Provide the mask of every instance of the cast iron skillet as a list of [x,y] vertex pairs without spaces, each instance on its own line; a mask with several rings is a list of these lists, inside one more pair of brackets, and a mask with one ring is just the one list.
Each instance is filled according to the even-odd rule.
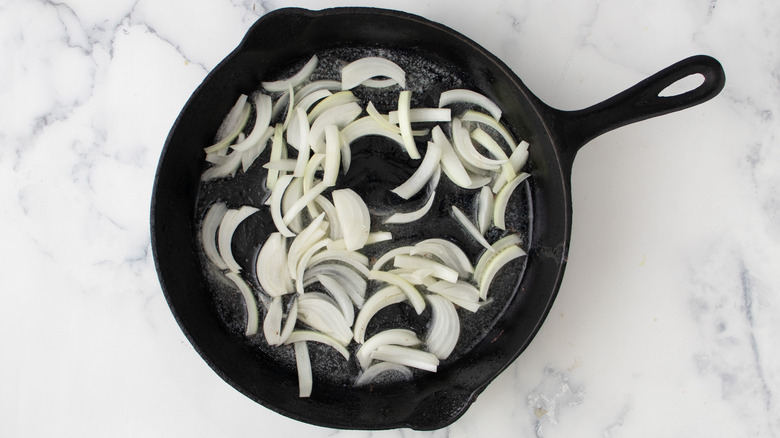
[[[442,428],[459,418],[482,390],[526,348],[542,324],[557,294],[566,262],[571,228],[570,175],[576,151],[592,138],[623,125],[697,105],[717,95],[724,86],[725,75],[718,61],[706,56],[696,56],[680,61],[612,98],[581,111],[559,111],[548,106],[530,92],[505,64],[468,38],[444,26],[403,12],[366,8],[339,8],[320,11],[281,9],[263,16],[249,31],[241,45],[210,73],[186,104],[168,136],[157,171],[151,208],[151,243],[162,288],[176,320],[196,350],[220,377],[250,398],[272,410],[301,421],[334,428],[377,429],[404,427],[424,430]],[[198,249],[197,229],[204,207],[198,179],[204,167],[202,147],[210,143],[219,124],[240,93],[248,93],[259,88],[260,80],[283,74],[277,69],[304,61],[316,52],[349,49],[397,51],[430,60],[464,81],[464,85],[481,92],[501,105],[505,121],[518,137],[531,142],[529,168],[533,175],[522,196],[531,206],[520,215],[528,253],[503,295],[507,298],[465,353],[443,364],[436,374],[420,374],[413,382],[402,385],[358,389],[335,383],[316,383],[311,398],[298,398],[296,371],[259,351],[226,326],[225,316],[216,311],[213,284]],[[246,266],[271,228],[266,209],[249,222],[246,243],[233,243],[240,262]],[[660,92],[675,81],[699,73],[705,81],[694,89],[673,97],[658,97]],[[216,197],[231,202],[230,194],[216,189]],[[469,240],[455,231],[446,231],[463,242]],[[418,237],[429,237],[431,231],[421,230]],[[376,163],[364,169],[368,172],[382,166]],[[252,199],[259,206],[263,199]]]

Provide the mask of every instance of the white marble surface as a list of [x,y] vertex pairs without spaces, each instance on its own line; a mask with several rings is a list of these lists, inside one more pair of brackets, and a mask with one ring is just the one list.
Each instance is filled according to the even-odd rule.
[[[771,1],[696,0],[632,1],[397,0],[392,7],[423,15],[465,33],[504,60],[545,102],[562,109],[579,109],[604,99],[679,59],[703,52],[721,60],[729,77],[722,95],[701,106],[613,131],[591,142],[578,154],[573,174],[574,224],[568,270],[551,315],[529,349],[481,395],[462,419],[431,436],[652,437],[773,437],[780,433],[780,355],[773,340],[780,329],[780,199],[777,189],[780,178],[780,3]],[[203,436],[409,437],[426,434],[403,430],[376,433],[329,430],[292,421],[252,402],[219,379],[194,351],[173,320],[157,281],[149,243],[148,212],[155,168],[166,135],[183,104],[205,75],[238,44],[247,28],[265,11],[291,5],[320,9],[346,2],[221,0],[75,0],[59,1],[0,0],[0,222],[2,226],[0,332],[0,437]],[[357,1],[351,5],[381,6],[387,2]]]

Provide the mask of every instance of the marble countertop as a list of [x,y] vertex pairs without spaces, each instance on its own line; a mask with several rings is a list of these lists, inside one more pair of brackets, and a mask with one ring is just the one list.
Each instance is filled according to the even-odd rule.
[[[527,351],[490,385],[462,418],[446,429],[427,433],[397,430],[376,433],[330,430],[293,421],[252,402],[221,380],[199,357],[174,321],[159,287],[150,245],[149,206],[156,165],[166,136],[182,106],[207,73],[238,44],[248,27],[265,12],[287,6],[314,8],[348,5],[343,2],[222,0],[187,2],[179,0],[5,0],[0,5],[0,175],[3,286],[0,310],[0,437],[244,436],[383,437],[435,436],[771,437],[780,435],[780,354],[772,340],[780,330],[780,123],[780,2],[693,0],[652,2],[593,1],[395,1],[393,7],[430,18],[464,33],[504,60],[542,100],[559,109],[580,109],[603,100],[682,58],[701,53],[720,59],[728,76],[724,91],[712,101],[690,109],[615,130],[589,142],[576,158],[573,175],[573,233],[566,275],[549,317]],[[387,2],[357,1],[349,5],[383,6]]]

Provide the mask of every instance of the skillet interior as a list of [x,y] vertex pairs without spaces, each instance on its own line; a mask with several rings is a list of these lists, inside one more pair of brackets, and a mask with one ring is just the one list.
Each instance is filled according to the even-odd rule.
[[[191,97],[169,135],[157,173],[152,208],[152,237],[158,271],[165,295],[178,322],[198,352],[223,379],[254,400],[285,415],[319,425],[342,428],[377,429],[399,427],[434,429],[448,425],[462,414],[478,393],[526,347],[544,319],[557,291],[568,245],[570,208],[567,174],[561,169],[559,153],[539,113],[538,102],[505,65],[471,41],[445,27],[404,13],[360,8],[348,8],[313,12],[295,9],[280,10],[263,17],[249,32],[241,46],[213,71]],[[334,382],[316,383],[311,399],[298,399],[295,368],[259,351],[230,330],[230,300],[215,303],[215,281],[199,254],[198,222],[210,201],[217,198],[234,205],[250,202],[260,206],[265,196],[262,190],[241,192],[227,185],[215,184],[199,194],[199,178],[203,168],[202,147],[210,142],[223,117],[239,94],[258,90],[260,80],[284,74],[278,68],[300,62],[315,53],[386,49],[446,67],[446,74],[489,96],[503,108],[507,124],[532,145],[529,165],[534,176],[524,195],[532,200],[533,212],[520,211],[522,231],[532,232],[527,259],[502,293],[514,297],[503,311],[497,311],[491,329],[473,336],[476,344],[462,356],[444,363],[436,374],[421,374],[410,384],[360,390]],[[272,227],[268,215],[256,214],[237,232],[245,234],[247,246],[233,246],[240,264],[251,267],[254,253]],[[394,230],[394,236],[441,236],[432,220],[427,228]],[[355,171],[346,184],[361,187],[360,172]],[[247,187],[263,185],[259,175]],[[463,236],[452,236],[463,243],[471,241]],[[374,208],[382,209],[382,202],[375,202]],[[457,226],[447,230],[458,234]]]

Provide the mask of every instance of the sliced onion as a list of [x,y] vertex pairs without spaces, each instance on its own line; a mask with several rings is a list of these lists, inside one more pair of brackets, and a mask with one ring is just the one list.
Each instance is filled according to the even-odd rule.
[[268,307],[266,315],[264,319],[263,329],[266,340],[269,345],[281,345],[282,319],[283,315],[282,300],[282,296],[276,296],[271,301],[271,303]]
[[476,128],[471,133],[471,138],[479,143],[495,157],[500,160],[504,161],[501,167],[503,175],[508,179],[512,179],[516,174],[512,165],[509,161],[508,157],[497,142],[488,134],[480,128]]
[[414,246],[403,246],[392,249],[386,252],[375,261],[373,267],[372,265],[372,270],[382,270],[385,264],[394,259],[397,255],[404,254],[410,254],[414,250]]
[[[529,144],[525,141],[522,141],[513,152],[510,156],[509,160],[517,174],[525,165],[529,156],[528,148]],[[492,188],[493,193],[498,193],[507,181],[506,177],[502,173],[495,181]]]
[[497,253],[506,248],[513,245],[520,246],[522,242],[521,236],[517,234],[510,234],[500,239],[491,245],[492,251],[488,251],[484,252],[478,261],[474,269],[473,279],[474,279],[478,285],[481,281],[483,273],[487,264]]
[[269,160],[265,165],[264,163],[263,168],[270,170],[275,170],[279,171],[292,172],[295,168],[297,161],[296,159],[291,159],[283,159]]
[[385,271],[380,271],[372,270],[369,274],[368,278],[372,280],[382,281],[390,285],[394,285],[400,288],[406,295],[410,303],[419,316],[425,308],[425,300],[418,290],[411,284],[399,276]]
[[369,79],[380,77],[384,77],[392,79],[402,88],[406,87],[405,73],[403,69],[393,62],[387,59],[379,57],[366,57],[352,62],[343,67],[341,72],[342,78],[342,90],[349,90],[359,85]]
[[[242,141],[232,146],[232,149],[239,151],[246,151],[258,144],[264,136],[270,126],[272,106],[272,101],[270,96],[260,93],[256,93],[254,100],[256,111],[255,121],[251,133]],[[270,136],[269,134],[266,141]]]
[[245,102],[236,124],[232,131],[231,131],[221,140],[212,145],[203,149],[207,153],[212,153],[228,147],[239,135],[244,128],[249,118],[251,110],[251,105]]
[[330,242],[330,238],[325,238],[317,242],[307,249],[300,258],[298,262],[296,274],[296,280],[297,292],[303,295],[304,291],[303,285],[304,283],[304,273],[312,256],[318,251],[319,251]]
[[411,91],[405,90],[400,92],[398,100],[398,121],[401,137],[403,141],[403,145],[410,158],[414,159],[418,159],[421,157],[415,143],[412,132],[409,111],[410,111],[411,97]]
[[478,111],[468,110],[461,117],[463,121],[481,123],[495,130],[503,139],[512,151],[516,150],[517,145],[514,138],[505,126],[494,118]]
[[335,107],[337,107],[351,103],[359,103],[360,99],[355,96],[351,91],[342,91],[331,95],[321,101],[309,111],[307,117],[310,124],[327,111]]
[[515,259],[526,255],[526,252],[518,246],[512,245],[498,252],[487,264],[480,280],[480,298],[484,300],[487,296],[489,287],[496,273],[506,264]]
[[290,310],[288,311],[287,318],[284,324],[281,335],[281,342],[285,343],[293,331],[296,325],[298,308],[297,303],[297,297],[293,297],[292,302],[290,306]]
[[252,336],[257,333],[259,325],[259,315],[257,302],[253,293],[249,286],[237,272],[227,272],[226,277],[235,283],[241,293],[244,300],[247,316],[247,322],[245,332],[245,336]]
[[455,149],[462,158],[463,163],[467,162],[479,169],[494,171],[500,169],[500,166],[508,161],[508,158],[498,159],[493,159],[486,157],[478,152],[471,140],[468,130],[462,127],[461,121],[457,118],[453,118],[452,126],[452,136]]
[[367,206],[361,197],[351,189],[339,189],[332,192],[332,196],[333,202],[340,220],[343,236],[347,250],[357,250],[363,247],[367,240],[371,225],[370,220],[370,215]]
[[408,347],[393,345],[381,345],[371,353],[371,359],[396,363],[432,372],[436,372],[440,360],[433,354],[428,352]]
[[425,156],[420,165],[410,178],[391,191],[406,200],[418,193],[422,188],[430,179],[434,173],[441,157],[441,149],[434,143],[429,142]]
[[288,98],[288,102],[286,114],[283,122],[283,126],[288,127],[293,113],[295,108],[295,93],[292,84],[288,84],[288,90],[287,94]]
[[[310,151],[309,140],[311,135],[311,131],[304,112],[301,108],[296,109],[292,130],[287,130],[288,134],[287,138],[288,142],[298,149],[298,155],[295,168],[293,172],[294,176],[299,177],[303,176],[304,171],[310,157]],[[297,136],[291,136],[290,131],[299,133]]]
[[393,86],[399,83],[397,81],[391,78],[385,79],[368,79],[362,82],[361,85],[371,88],[385,88]]
[[483,186],[478,197],[478,204],[477,223],[480,233],[484,235],[492,222],[494,199],[491,189],[487,186]]
[[398,345],[410,347],[420,345],[421,341],[413,331],[406,329],[389,329],[379,333],[366,340],[357,351],[355,355],[360,365],[364,370],[368,368],[371,363],[371,355],[375,349],[382,345]]
[[484,108],[492,115],[495,120],[500,120],[502,112],[496,103],[485,96],[474,91],[463,89],[453,89],[441,93],[439,103],[439,107],[443,107],[458,102],[472,104]]
[[470,302],[479,302],[479,290],[470,283],[464,281],[460,281],[454,283],[441,280],[426,286],[429,291],[451,298],[450,297]]
[[461,278],[468,278],[473,272],[473,267],[468,257],[462,249],[452,242],[442,239],[433,238],[416,243],[409,254],[414,255],[433,256],[439,259],[447,266],[456,270]]
[[325,142],[326,146],[325,155],[325,163],[323,171],[323,183],[328,187],[332,187],[336,185],[340,163],[340,143],[341,143],[339,131],[337,125],[329,125],[325,130]]
[[[409,118],[411,123],[426,122],[451,122],[451,110],[448,108],[410,108]],[[388,113],[388,120],[390,124],[398,123],[398,111],[392,111]]]
[[440,295],[448,300],[457,306],[473,313],[477,312],[480,308],[492,302],[492,298],[485,301],[477,301],[477,302],[465,300],[451,295],[440,293]]
[[307,293],[298,296],[298,319],[314,329],[322,332],[332,337],[344,346],[348,345],[352,337],[352,331],[346,322],[343,315],[336,305],[328,301],[316,297],[317,294]]
[[386,272],[397,276],[414,286],[426,284],[432,278],[433,269],[425,268],[420,269],[408,268],[395,268]]
[[294,237],[295,233],[288,228],[283,219],[281,206],[284,193],[289,186],[293,178],[293,175],[283,175],[279,177],[273,189],[269,200],[271,216],[274,223],[278,231],[285,237]]
[[233,235],[239,224],[248,217],[259,210],[251,206],[243,206],[237,210],[228,210],[225,214],[220,224],[217,236],[217,243],[220,255],[230,270],[234,272],[240,272],[241,268],[234,258],[232,252],[231,244]]
[[[268,126],[258,138],[252,146],[241,154],[241,164],[245,174],[254,162],[265,149],[274,131],[273,127]],[[244,143],[246,143],[245,139]]]
[[305,287],[318,280],[318,275],[325,275],[338,281],[343,289],[358,308],[362,307],[365,301],[365,294],[367,286],[367,281],[356,272],[347,266],[334,263],[324,263],[313,266],[309,266],[304,275],[304,285]]
[[309,82],[298,91],[298,95],[299,103],[308,96],[317,92],[321,90],[334,91],[341,89],[341,82],[337,80],[330,80],[325,79],[321,80],[317,80]]
[[394,258],[394,265],[400,268],[423,269],[427,269],[431,270],[431,275],[435,277],[452,283],[456,282],[459,276],[458,271],[438,262],[424,258],[424,257],[405,255],[399,255]]
[[348,265],[367,278],[369,271],[367,267],[368,263],[368,259],[366,256],[355,251],[341,250],[333,250],[329,249],[321,252],[312,257],[310,261],[310,267],[326,261],[332,261]]
[[248,96],[244,94],[241,94],[234,105],[223,120],[215,136],[215,142],[220,142],[233,132],[239,123],[240,118],[246,106]]
[[419,209],[414,211],[402,213],[395,213],[387,218],[384,222],[386,224],[403,224],[413,222],[425,216],[430,210],[434,202],[436,193],[437,192],[433,191],[424,205]]
[[302,255],[313,245],[319,241],[325,234],[325,230],[323,226],[324,222],[324,213],[318,216],[297,235],[290,245],[287,255],[287,270],[292,279],[296,276],[298,264]]
[[[293,178],[286,190],[284,192],[281,202],[281,213],[283,215],[290,211],[298,200],[302,197],[304,181],[303,178]],[[299,233],[303,228],[303,222],[299,214],[294,217],[294,218],[287,226],[292,232]]]
[[353,302],[343,283],[334,277],[324,274],[317,274],[316,277],[317,281],[325,288],[334,299],[342,313],[349,327],[351,327],[354,322],[354,311]]
[[[287,149],[284,144],[284,127],[280,124],[275,124],[274,129],[272,143],[269,161],[273,161],[287,158]],[[280,172],[275,170],[269,170],[267,174],[266,187],[272,191],[279,177]]]
[[[315,184],[315,174],[321,167],[326,158],[325,154],[314,153],[305,167],[303,174],[302,193],[306,193],[310,191]],[[320,214],[316,204],[314,203],[312,198],[312,202],[308,202],[306,206],[311,217],[315,217]]]
[[261,248],[258,254],[256,262],[256,274],[259,282],[264,291],[271,297],[278,297],[290,293],[294,291],[292,279],[286,268],[287,260],[287,250],[286,239],[280,232],[275,232],[270,234]]
[[225,156],[221,163],[206,170],[201,176],[201,180],[204,181],[225,177],[229,175],[234,175],[241,164],[242,154],[239,152],[233,152],[229,155]]
[[449,140],[447,139],[440,126],[437,125],[431,130],[432,140],[441,150],[441,164],[445,173],[454,183],[461,187],[468,187],[472,185],[472,180],[452,146]]
[[315,185],[305,193],[290,206],[289,210],[286,211],[283,218],[283,222],[288,224],[295,220],[296,216],[327,188],[321,181]]
[[299,71],[289,78],[276,81],[266,81],[261,83],[262,87],[269,92],[279,92],[288,90],[289,86],[295,87],[307,81],[317,66],[318,60],[317,56],[313,55],[309,60]]
[[452,302],[442,296],[434,295],[430,295],[426,297],[431,307],[432,315],[430,327],[426,335],[426,346],[427,350],[441,360],[448,358],[454,349],[459,337],[460,331],[460,321],[456,310]]
[[362,137],[375,135],[384,137],[394,141],[403,147],[404,142],[400,134],[383,126],[369,115],[352,122],[343,128],[341,132],[342,144],[349,144]]
[[325,129],[330,125],[335,125],[340,128],[344,127],[355,120],[361,114],[363,110],[356,102],[352,102],[330,108],[325,111],[312,122],[309,137],[309,143],[312,149],[316,152],[324,152],[325,146]]
[[371,101],[370,100],[366,107],[366,113],[379,123],[382,127],[390,131],[395,132],[399,134],[401,133],[400,128],[389,121],[387,116],[380,114]]
[[309,341],[321,343],[329,346],[333,348],[342,355],[345,359],[349,359],[349,353],[345,347],[332,337],[322,333],[308,330],[295,330],[290,335],[286,342],[286,344]]
[[335,207],[327,198],[321,195],[316,196],[313,201],[319,206],[326,215],[328,222],[332,225],[329,227],[330,231],[330,238],[335,241],[342,237],[341,227]]
[[407,366],[389,362],[377,362],[369,367],[361,373],[354,386],[362,386],[370,384],[379,376],[388,372],[395,372],[400,374],[404,379],[409,380],[411,379],[413,375],[411,370]]
[[223,217],[228,210],[227,205],[223,202],[219,202],[210,206],[204,217],[201,227],[201,237],[203,249],[206,256],[215,266],[221,270],[225,270],[229,268],[218,252],[216,241],[216,234]]
[[466,215],[459,209],[453,205],[452,207],[452,211],[455,218],[474,239],[489,251],[493,251],[489,243],[483,236]]
[[296,104],[296,108],[300,108],[306,112],[310,110],[312,105],[328,97],[333,95],[331,92],[325,89],[321,89],[311,93],[303,98],[299,98],[299,100]]
[[310,358],[307,345],[305,341],[300,341],[293,344],[295,353],[297,370],[299,383],[299,397],[309,397],[311,394],[313,382]]
[[506,230],[505,215],[506,208],[511,195],[519,185],[521,183],[531,175],[524,172],[519,174],[512,180],[502,188],[496,196],[495,201],[493,217],[493,222],[495,226],[502,230]]
[[391,305],[406,301],[407,297],[401,289],[396,286],[391,285],[376,292],[367,299],[357,316],[353,327],[354,339],[357,343],[363,344],[365,341],[365,332],[368,324],[375,314],[384,308]]

